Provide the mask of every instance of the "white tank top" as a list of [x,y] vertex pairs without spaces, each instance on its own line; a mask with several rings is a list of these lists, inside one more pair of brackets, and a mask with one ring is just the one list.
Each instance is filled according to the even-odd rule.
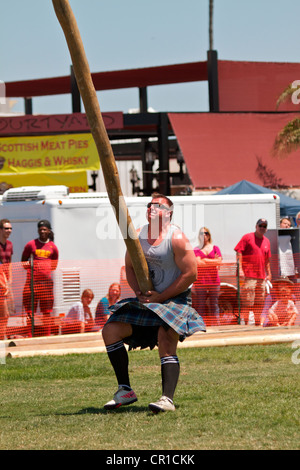
[[178,227],[171,224],[169,230],[166,236],[159,245],[155,246],[148,244],[148,225],[146,225],[140,230],[139,238],[148,266],[151,280],[153,284],[154,290],[160,293],[170,286],[179,276],[182,273],[175,263],[174,258],[174,254],[172,244],[172,236],[174,231],[178,229]]

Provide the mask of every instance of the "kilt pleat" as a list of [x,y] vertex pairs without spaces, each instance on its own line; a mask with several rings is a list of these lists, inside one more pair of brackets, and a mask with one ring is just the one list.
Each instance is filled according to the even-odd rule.
[[205,332],[206,328],[203,319],[191,305],[191,299],[190,290],[183,293],[162,303],[154,303],[144,304],[140,303],[136,297],[124,299],[113,305],[109,309],[112,313],[107,322],[107,323],[117,321],[128,323],[142,327],[152,327],[156,326],[167,325],[177,332],[181,341],[199,331]]

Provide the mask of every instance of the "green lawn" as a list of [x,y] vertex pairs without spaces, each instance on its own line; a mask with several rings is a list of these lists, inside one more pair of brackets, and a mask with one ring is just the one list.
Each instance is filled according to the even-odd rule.
[[175,397],[176,412],[154,415],[148,411],[148,402],[158,399],[161,393],[160,364],[157,351],[131,351],[130,358],[131,384],[138,396],[138,403],[110,412],[103,410],[103,404],[111,398],[117,387],[111,367],[106,354],[78,355],[16,359],[7,359],[6,364],[0,366],[0,450],[38,449],[45,450],[50,449],[161,450],[272,449],[300,449],[299,397],[300,393],[300,366],[292,362],[293,350],[290,345],[271,346],[247,346],[237,347],[180,349],[178,353],[181,365],[181,373]]

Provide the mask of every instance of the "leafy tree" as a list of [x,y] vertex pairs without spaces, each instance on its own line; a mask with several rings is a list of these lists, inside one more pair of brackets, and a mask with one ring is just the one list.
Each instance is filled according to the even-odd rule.
[[[300,148],[300,118],[297,117],[286,124],[282,130],[278,133],[276,137],[273,145],[272,152],[273,156],[280,158],[286,158],[287,155]],[[279,97],[276,104],[276,109],[278,109],[281,103],[284,103],[288,101],[292,101],[296,105],[300,103],[298,96],[300,91],[300,81],[295,81],[288,86]]]

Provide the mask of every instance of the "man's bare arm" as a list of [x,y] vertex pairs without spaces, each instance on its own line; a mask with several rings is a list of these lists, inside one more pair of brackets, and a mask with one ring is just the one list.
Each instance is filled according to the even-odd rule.
[[190,286],[197,278],[197,261],[193,249],[185,235],[180,230],[173,233],[172,243],[175,261],[175,262],[181,273],[175,281],[166,289],[161,293],[153,291],[143,298],[142,301],[146,303],[152,302],[161,303],[173,297],[174,297],[187,290]]

